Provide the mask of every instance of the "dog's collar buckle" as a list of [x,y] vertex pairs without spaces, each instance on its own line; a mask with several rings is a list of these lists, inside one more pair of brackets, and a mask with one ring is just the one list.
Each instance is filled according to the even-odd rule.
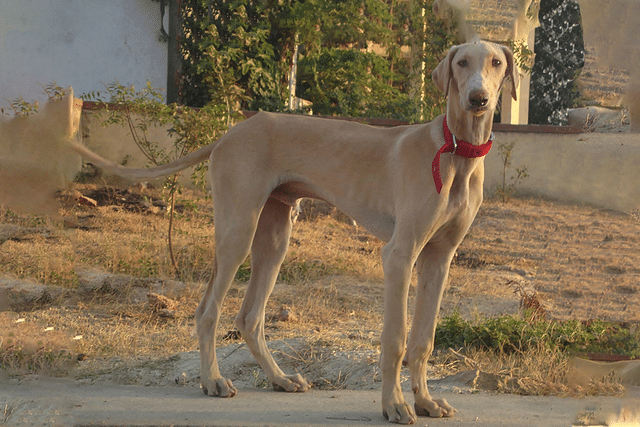
[[432,172],[437,192],[440,193],[442,188],[442,180],[440,172],[440,157],[442,153],[452,153],[467,158],[475,158],[485,156],[491,148],[492,143],[494,139],[494,135],[492,131],[488,143],[477,146],[464,141],[458,140],[450,131],[447,124],[446,114],[443,121],[443,129],[445,144],[440,148],[436,154],[432,164]]

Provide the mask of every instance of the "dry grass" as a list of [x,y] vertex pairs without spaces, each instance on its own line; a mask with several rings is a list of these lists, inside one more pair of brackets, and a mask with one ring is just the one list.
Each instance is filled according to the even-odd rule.
[[[197,350],[193,314],[210,273],[213,252],[214,220],[209,201],[186,190],[173,233],[179,275],[169,261],[166,242],[167,224],[164,212],[154,214],[136,204],[119,201],[115,192],[112,200],[97,207],[86,206],[69,197],[63,198],[62,214],[68,219],[65,223],[0,210],[0,273],[66,289],[58,300],[0,317],[1,336],[0,355],[4,367],[25,369],[15,358],[17,348],[33,359],[32,370],[45,369],[46,353],[80,356],[83,373],[137,361],[156,360],[179,352]],[[443,308],[445,314],[479,296],[517,301],[512,281],[534,288],[548,315],[557,319],[577,318],[640,322],[636,308],[640,305],[640,222],[629,216],[601,210],[528,199],[513,199],[507,206],[491,200],[486,202],[455,260]],[[347,350],[378,349],[381,325],[383,284],[380,257],[382,243],[362,230],[327,215],[313,220],[298,222],[294,227],[290,249],[267,309],[266,332],[271,340],[310,336],[303,356],[311,360],[324,358],[329,347]],[[566,355],[535,352],[506,356],[477,352],[467,355],[477,360],[483,370],[503,376],[502,390],[538,394],[566,394]],[[219,331],[221,335],[233,329],[233,319],[242,302],[249,271],[248,262],[243,265],[227,297]],[[144,297],[158,279],[179,278],[182,286],[162,285],[161,292],[179,303],[173,318],[159,317]],[[79,274],[87,267],[132,277],[121,287],[103,287],[90,293],[82,292]],[[465,368],[437,356],[434,361],[442,374]],[[129,193],[150,203],[160,198],[157,191],[131,189]],[[280,322],[276,314],[285,305],[295,314],[296,321]],[[616,385],[597,385],[581,392],[591,394],[601,387],[608,392],[616,392]],[[88,185],[79,188],[87,195],[101,188]],[[60,373],[67,372],[65,362],[59,367],[46,367]],[[7,345],[7,334],[11,332],[12,346]],[[26,319],[20,324],[13,323],[16,317]]]
[[[541,346],[523,353],[498,354],[484,350],[470,349],[466,352],[466,356],[477,364],[477,369],[495,376],[497,382],[494,391],[505,393],[512,393],[526,395],[552,395],[565,397],[570,396],[621,395],[624,389],[619,379],[612,375],[594,379],[586,386],[571,386],[568,378],[569,370],[569,357],[564,353],[550,350]],[[445,355],[440,358],[436,358],[436,362],[445,363],[449,372],[459,370],[469,369],[468,366],[462,366],[458,361],[451,363],[450,358]]]
[[0,323],[2,327],[0,331],[0,366],[10,371],[26,371],[49,372],[55,375],[66,374],[71,370],[74,364],[73,355],[76,351],[73,339],[65,333],[35,321],[26,321],[25,318],[19,317],[13,313],[0,313]]
[[73,267],[75,256],[72,243],[66,233],[51,220],[27,216],[21,216],[0,208],[0,222],[3,226],[0,236],[0,274],[6,273],[20,277],[28,277],[33,278],[42,283],[64,286],[72,286],[76,285]]
[[[76,343],[75,353],[89,361],[99,364],[114,356],[124,361],[159,357],[196,349],[193,314],[210,273],[213,256],[213,216],[208,201],[186,191],[184,195],[190,208],[180,211],[174,231],[174,243],[180,272],[179,277],[188,285],[176,291],[168,287],[164,293],[180,303],[175,319],[160,319],[143,299],[136,298],[136,287],[141,284],[132,279],[130,286],[103,289],[93,294],[63,298],[52,306],[20,313],[28,319],[83,338]],[[0,271],[15,277],[31,279],[44,284],[73,289],[78,287],[78,271],[88,267],[139,278],[177,277],[168,259],[165,216],[133,211],[115,200],[107,206],[91,207],[80,205],[67,198],[63,206],[63,214],[74,219],[72,229],[56,222],[16,214],[3,209],[1,221],[7,236],[1,244]],[[355,228],[327,217],[308,223],[297,223],[292,236],[292,247],[283,265],[280,279],[268,306],[267,332],[274,340],[320,331],[324,334],[349,323],[356,333],[378,329],[380,318],[378,303],[382,286],[375,276],[380,269],[379,252],[381,243]],[[230,291],[225,301],[225,313],[219,326],[222,333],[233,328],[233,318],[241,303],[249,273],[247,260],[238,274],[239,282]],[[296,324],[276,321],[277,311],[286,304],[299,316]],[[88,184],[82,190],[88,194],[96,188]],[[150,191],[147,198],[156,199],[160,194]]]

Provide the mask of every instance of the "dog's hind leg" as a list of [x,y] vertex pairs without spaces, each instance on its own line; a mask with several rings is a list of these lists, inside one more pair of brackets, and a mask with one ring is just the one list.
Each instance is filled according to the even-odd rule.
[[275,362],[266,344],[264,333],[265,306],[275,284],[279,269],[284,259],[288,246],[292,226],[291,215],[291,206],[270,197],[264,207],[259,220],[251,251],[251,279],[240,310],[236,318],[236,324],[252,353],[263,369],[276,390],[281,390],[289,392],[302,392],[308,390],[309,385],[300,374],[285,375]]
[[230,380],[223,378],[220,373],[216,356],[216,331],[224,298],[232,282],[238,268],[248,255],[257,224],[258,211],[244,210],[241,214],[237,213],[226,215],[225,209],[220,209],[221,215],[216,216],[216,253],[213,272],[205,293],[196,311],[196,325],[200,348],[201,360],[201,382],[204,393],[212,396],[233,397],[237,392]]

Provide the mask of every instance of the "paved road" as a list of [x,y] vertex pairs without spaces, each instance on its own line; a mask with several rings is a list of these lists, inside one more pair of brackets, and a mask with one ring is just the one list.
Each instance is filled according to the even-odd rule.
[[[18,384],[0,383],[0,425],[15,426],[30,425],[53,426],[170,426],[344,426],[352,427],[388,425],[381,415],[379,391],[335,391],[315,390],[297,395],[287,394],[261,389],[242,389],[234,399],[208,398],[196,387],[153,387],[110,385],[78,385],[68,380],[39,379]],[[448,393],[443,396],[459,410],[454,419],[419,419],[418,426],[477,427],[481,426],[502,427],[522,426],[571,427],[577,416],[586,410],[599,413],[617,409],[621,400],[613,398],[598,398],[578,399],[487,394],[458,394]]]

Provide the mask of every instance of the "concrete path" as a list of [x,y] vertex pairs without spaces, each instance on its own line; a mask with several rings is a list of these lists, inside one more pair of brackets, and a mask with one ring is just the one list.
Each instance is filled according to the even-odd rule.
[[[20,384],[0,383],[0,426],[38,425],[43,426],[298,426],[346,426],[350,427],[388,425],[381,415],[379,391],[337,391],[315,390],[301,394],[286,394],[263,389],[241,389],[236,397],[231,399],[208,398],[196,387],[155,387],[108,385],[80,385],[68,380],[41,379]],[[571,427],[581,415],[619,411],[620,399],[610,398],[597,398],[579,399],[487,394],[489,393],[465,394],[444,393],[444,397],[460,411],[451,419],[438,419],[420,418],[417,426],[477,427],[481,426],[502,427],[512,426]]]

